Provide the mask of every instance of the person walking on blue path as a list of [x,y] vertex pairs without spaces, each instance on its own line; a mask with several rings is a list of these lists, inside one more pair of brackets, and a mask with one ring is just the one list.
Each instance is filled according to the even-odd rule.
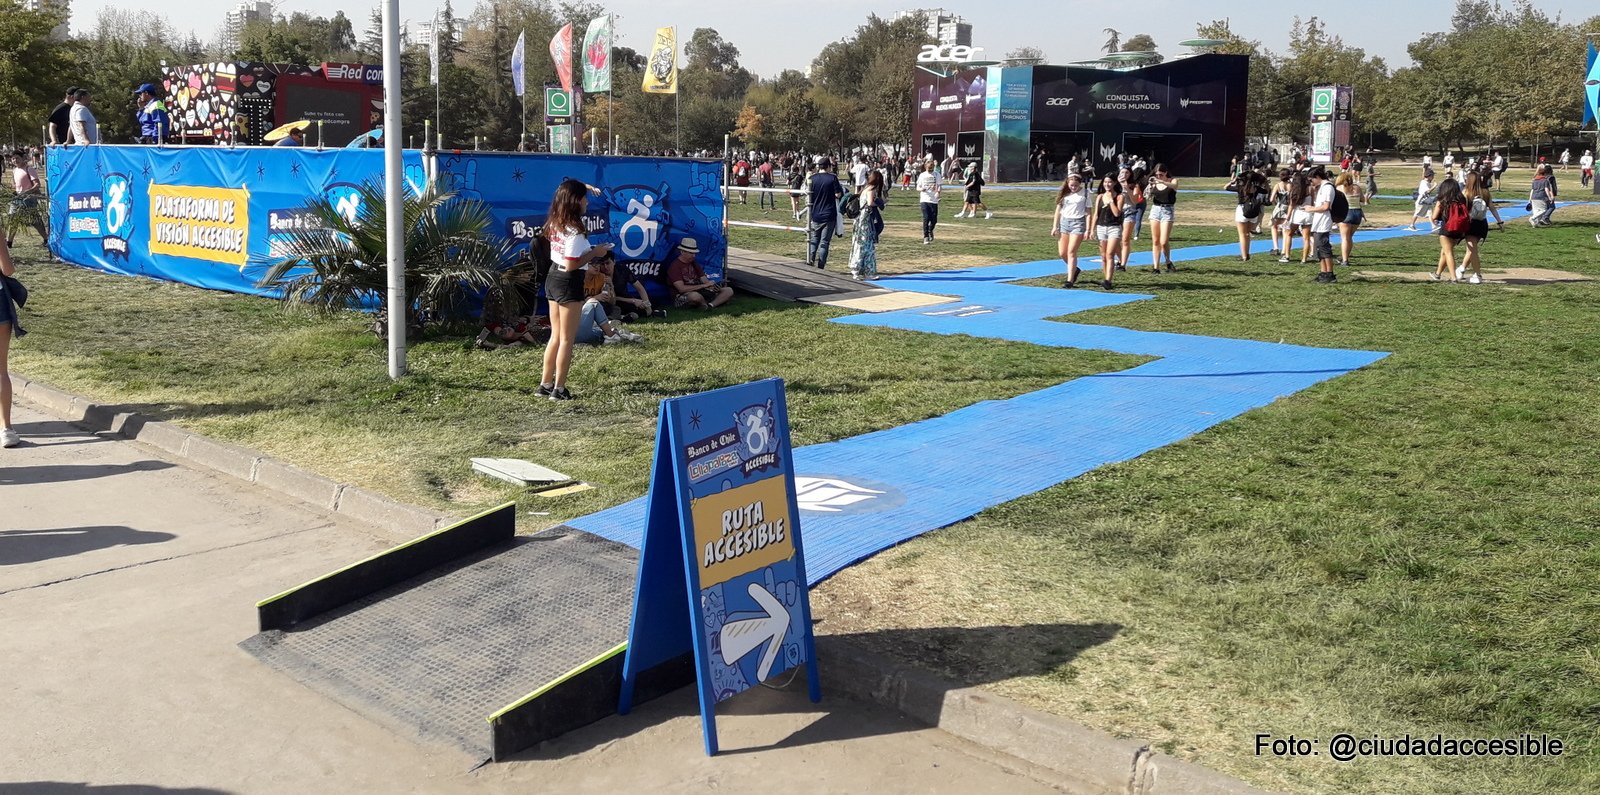
[[20,338],[26,334],[19,321],[17,308],[26,302],[26,293],[22,291],[20,282],[15,279],[16,269],[8,246],[0,239],[0,447],[9,448],[18,446],[22,440],[12,424],[12,384],[8,368],[9,345],[13,337]]
[[853,278],[857,280],[872,280],[877,278],[876,246],[884,227],[882,211],[886,204],[886,183],[882,171],[874,170],[866,176],[866,183],[858,198],[861,210],[855,226],[849,267]]
[[1054,216],[1052,221],[1051,234],[1058,238],[1058,254],[1067,266],[1068,277],[1064,285],[1067,289],[1075,286],[1081,271],[1078,265],[1079,251],[1087,235],[1088,211],[1093,200],[1081,175],[1071,172],[1064,181],[1056,197]]
[[1175,218],[1175,206],[1177,198],[1178,179],[1170,176],[1165,165],[1157,163],[1145,194],[1150,206],[1150,214],[1152,241],[1152,271],[1158,271],[1164,266],[1168,273],[1176,270],[1171,257],[1171,234]]
[[923,163],[923,171],[917,178],[915,186],[919,194],[919,204],[921,212],[924,246],[934,242],[934,235],[938,220],[938,211],[941,188],[941,181],[932,158]]
[[577,180],[566,179],[558,186],[552,199],[544,233],[551,246],[551,267],[544,285],[551,321],[551,337],[544,354],[541,381],[536,394],[560,401],[574,399],[566,385],[574,347],[577,341],[581,308],[586,298],[584,290],[585,269],[589,262],[608,253],[612,247],[609,243],[591,246],[582,221],[586,213],[589,193],[598,191]]
[[833,165],[831,159],[823,158],[818,165],[818,170],[810,176],[807,186],[810,208],[808,227],[807,265],[825,270],[833,236],[837,233],[839,214],[838,202],[844,195],[844,189],[832,171]]
[[1107,174],[1102,180],[1094,202],[1095,232],[1099,247],[1103,271],[1102,289],[1113,290],[1113,274],[1116,254],[1120,252],[1123,227],[1124,193],[1123,187],[1113,175]]

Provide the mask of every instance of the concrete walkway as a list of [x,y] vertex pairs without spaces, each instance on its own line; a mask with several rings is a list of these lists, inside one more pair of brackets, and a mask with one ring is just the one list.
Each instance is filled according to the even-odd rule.
[[0,795],[114,792],[197,795],[302,792],[481,793],[750,790],[772,783],[809,792],[1051,792],[1040,771],[880,709],[834,698],[811,706],[800,693],[756,689],[724,705],[718,719],[725,754],[710,760],[703,755],[693,697],[687,690],[561,738],[511,763],[476,767],[479,761],[399,737],[255,662],[235,645],[256,630],[254,601],[394,543],[398,540],[253,487],[171,463],[141,445],[89,434],[19,405],[16,418],[25,446],[0,452],[0,732]]

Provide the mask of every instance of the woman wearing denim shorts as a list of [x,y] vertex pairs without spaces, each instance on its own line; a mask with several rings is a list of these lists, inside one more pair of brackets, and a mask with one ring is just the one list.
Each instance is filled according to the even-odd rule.
[[1364,211],[1361,206],[1369,202],[1362,188],[1356,184],[1353,172],[1347,171],[1339,174],[1335,181],[1335,188],[1344,194],[1349,206],[1345,219],[1338,224],[1341,237],[1341,254],[1339,265],[1348,266],[1353,244],[1353,235],[1364,220]]
[[1171,259],[1171,233],[1175,216],[1178,180],[1170,177],[1164,164],[1157,164],[1145,194],[1150,204],[1150,215],[1152,238],[1152,258],[1153,272],[1159,273],[1163,265],[1168,273],[1176,271]]
[[1108,174],[1103,179],[1096,196],[1094,204],[1096,238],[1098,242],[1103,269],[1102,289],[1113,289],[1112,277],[1116,255],[1120,252],[1122,239],[1124,189],[1115,177]]
[[1064,285],[1067,289],[1074,287],[1081,272],[1078,263],[1079,251],[1087,233],[1087,216],[1093,200],[1081,176],[1076,173],[1070,173],[1058,192],[1051,232],[1058,240],[1058,253],[1068,267],[1068,277]]

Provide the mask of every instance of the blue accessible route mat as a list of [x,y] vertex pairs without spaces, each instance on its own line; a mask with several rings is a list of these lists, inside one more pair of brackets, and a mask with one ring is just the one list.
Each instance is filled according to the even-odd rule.
[[[1148,295],[1020,286],[1008,281],[1064,274],[1059,260],[883,278],[878,283],[888,288],[955,296],[954,303],[889,313],[853,315],[832,322],[1019,341],[1038,345],[1103,350],[1158,358],[1128,370],[1092,375],[1005,400],[983,402],[928,420],[794,451],[808,578],[813,585],[858,561],[917,536],[967,519],[988,508],[1040,491],[1107,464],[1121,462],[1184,439],[1248,411],[1382,359],[1389,354],[1127,329],[1047,320],[1092,309],[1154,298]],[[576,528],[635,547],[641,543],[645,502],[642,498],[569,522]],[[1237,243],[1174,250],[1173,260],[1180,262],[1237,254]],[[1399,228],[1358,233],[1359,241],[1428,234]],[[1098,259],[1084,258],[1085,284],[1097,279]],[[1262,239],[1252,249],[1264,253],[1271,243]]]

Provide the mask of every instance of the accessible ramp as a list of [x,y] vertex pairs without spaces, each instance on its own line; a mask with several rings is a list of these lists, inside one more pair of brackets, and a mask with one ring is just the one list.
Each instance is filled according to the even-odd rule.
[[[314,690],[405,735],[426,743],[453,746],[477,758],[504,759],[508,754],[615,713],[637,561],[634,549],[563,526],[525,537],[514,536],[515,506],[507,504],[374,556],[258,603],[260,633],[240,644],[242,649]],[[693,681],[692,660],[687,657],[652,670],[639,683],[642,698],[652,698]]]

